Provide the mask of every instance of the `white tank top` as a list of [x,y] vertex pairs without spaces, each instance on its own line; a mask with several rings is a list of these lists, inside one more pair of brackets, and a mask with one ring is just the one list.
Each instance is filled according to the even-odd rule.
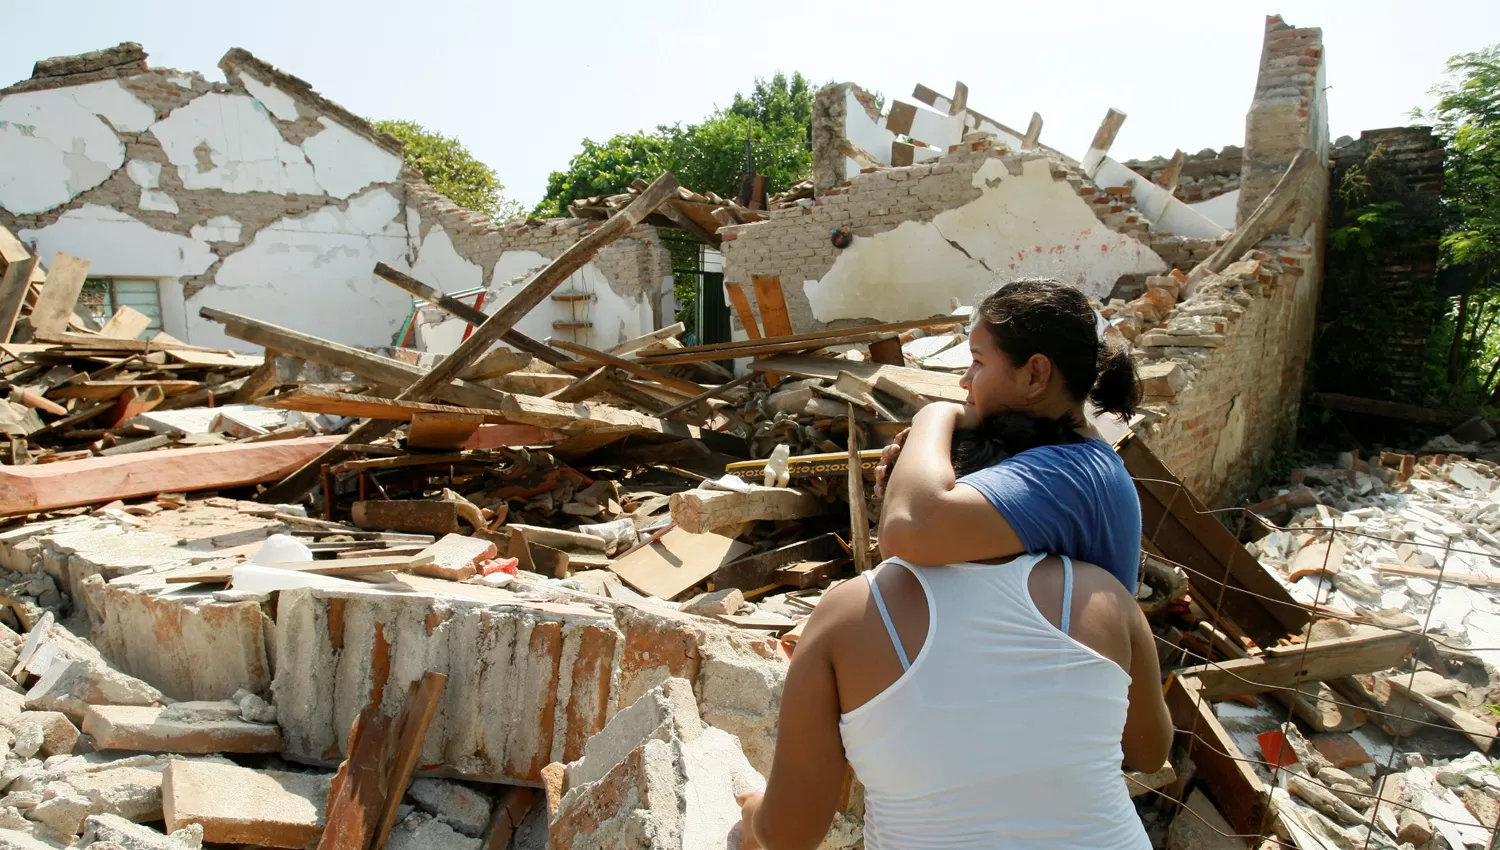
[[[848,759],[866,792],[865,845],[868,850],[914,850],[999,847],[1038,850],[1149,850],[1151,845],[1128,794],[1120,766],[1130,676],[1123,668],[1054,627],[1038,610],[1028,591],[1029,574],[1044,555],[1026,555],[1001,565],[964,564],[922,569],[896,559],[887,562],[913,571],[927,596],[929,619],[926,641],[900,678],[871,701],[841,716],[840,731]],[[873,581],[870,586],[905,667],[906,660]],[[1066,559],[1064,613],[1071,604],[1072,564]]]

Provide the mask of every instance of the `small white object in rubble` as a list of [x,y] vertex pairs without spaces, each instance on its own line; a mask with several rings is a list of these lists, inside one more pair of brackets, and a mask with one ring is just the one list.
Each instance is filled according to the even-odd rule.
[[701,485],[703,489],[716,489],[734,492],[750,492],[753,488],[749,483],[734,475],[727,473],[719,479],[704,481]]
[[789,468],[790,447],[786,444],[779,444],[773,450],[767,461],[764,474],[764,486],[771,487],[786,487],[789,480]]
[[703,616],[730,615],[737,613],[745,604],[743,593],[737,588],[726,588],[697,596],[681,605],[680,610],[684,612]]
[[310,548],[295,538],[281,534],[272,534],[248,561],[251,563],[261,565],[302,562],[313,560],[313,554]]

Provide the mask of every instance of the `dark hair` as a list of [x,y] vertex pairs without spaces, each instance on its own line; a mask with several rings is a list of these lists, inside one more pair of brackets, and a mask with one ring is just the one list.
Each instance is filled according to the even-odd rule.
[[1099,412],[1131,417],[1140,399],[1140,389],[1130,352],[1122,345],[1100,340],[1095,312],[1081,290],[1055,279],[1031,278],[1010,282],[985,298],[976,310],[976,322],[982,324],[1014,365],[1021,366],[1037,353],[1047,357],[1060,375],[1071,397],[1090,401]]
[[[949,456],[955,473],[959,477],[987,468],[1023,451],[1042,446],[1082,443],[1086,439],[1076,431],[1079,424],[1068,415],[1053,418],[1039,417],[1024,413],[1009,411],[986,416],[978,428],[954,430]],[[893,471],[899,456],[888,465],[887,476]]]

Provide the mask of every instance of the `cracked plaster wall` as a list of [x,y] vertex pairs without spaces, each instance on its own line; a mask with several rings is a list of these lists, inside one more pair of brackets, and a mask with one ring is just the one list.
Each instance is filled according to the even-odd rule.
[[[780,275],[794,328],[799,331],[866,320],[894,321],[949,312],[951,297],[970,305],[987,290],[1015,277],[1043,275],[1061,278],[1102,299],[1122,276],[1160,274],[1171,267],[1144,239],[1145,225],[1126,215],[1118,229],[1100,219],[1103,214],[1066,177],[1068,167],[1046,151],[1013,156],[1000,148],[977,142],[932,163],[861,173],[808,206],[773,211],[769,221],[723,229],[726,282],[749,284],[752,275]],[[841,251],[830,244],[830,232],[847,224],[856,237],[852,245]]]

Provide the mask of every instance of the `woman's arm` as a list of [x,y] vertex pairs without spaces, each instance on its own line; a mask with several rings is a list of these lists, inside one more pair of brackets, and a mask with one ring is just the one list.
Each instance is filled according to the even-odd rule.
[[879,532],[880,546],[885,555],[919,565],[930,566],[1006,557],[1024,552],[1026,548],[1005,518],[983,495],[969,486],[959,487],[951,460],[952,434],[969,414],[961,404],[933,403],[918,411],[900,454],[900,462],[891,474],[883,504]]
[[823,840],[835,815],[848,766],[839,730],[840,709],[832,658],[832,645],[840,623],[847,619],[841,605],[829,605],[827,596],[812,615],[793,655],[782,697],[773,766],[765,795],[750,795],[743,804],[743,847],[771,850],[812,850]]
[[1164,697],[1155,639],[1150,626],[1135,600],[1122,593],[1121,608],[1129,627],[1131,654],[1129,700],[1122,742],[1124,765],[1129,770],[1152,772],[1160,769],[1168,757],[1173,738],[1173,725]]

